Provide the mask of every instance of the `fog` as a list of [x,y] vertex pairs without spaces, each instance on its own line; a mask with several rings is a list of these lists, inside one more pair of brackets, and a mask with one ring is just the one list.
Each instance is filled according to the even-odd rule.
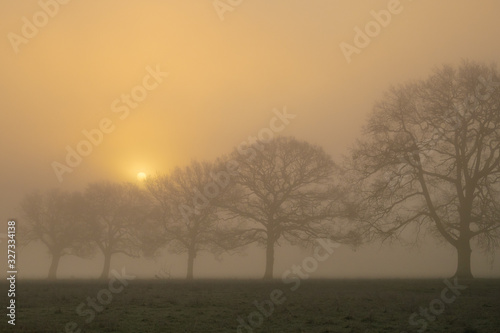
[[[67,191],[83,191],[87,184],[100,181],[129,182],[145,187],[137,175],[167,174],[196,160],[215,160],[266,128],[279,109],[295,115],[279,134],[321,146],[339,165],[361,135],[374,105],[391,86],[427,78],[435,68],[447,64],[458,66],[465,59],[490,65],[500,60],[499,21],[500,3],[494,0],[472,1],[400,1],[397,12],[366,46],[347,56],[342,50],[342,42],[355,46],[356,26],[362,29],[375,18],[371,11],[387,10],[389,1],[283,1],[247,0],[227,11],[218,12],[211,1],[71,1],[55,10],[47,23],[17,44],[10,33],[23,36],[23,16],[31,20],[41,9],[38,1],[0,1],[1,63],[0,133],[2,161],[0,165],[0,208],[3,232],[7,232],[6,222],[12,219],[20,226],[26,221],[19,204],[25,194],[55,188]],[[448,277],[456,270],[456,250],[447,243],[428,236],[417,246],[372,242],[355,247],[343,243],[312,275],[319,278]],[[195,278],[260,278],[264,273],[265,249],[251,245],[241,254],[215,256],[205,251],[196,257]],[[128,272],[139,277],[153,277],[166,266],[172,277],[185,278],[187,254],[173,254],[164,249],[159,257],[134,259],[121,255],[113,256],[112,268],[126,267]],[[17,252],[19,278],[46,278],[51,256],[42,244],[34,242]],[[57,276],[61,278],[94,278],[99,276],[104,261],[99,251],[91,260],[66,255],[60,261]],[[76,149],[80,142],[87,139],[84,133],[97,128],[104,132],[102,137],[71,171],[57,171],[55,165],[67,164],[67,148]],[[298,246],[285,245],[276,248],[274,273],[277,277],[312,253]],[[494,259],[480,250],[473,250],[472,271],[476,277],[500,277],[499,249]],[[137,104],[123,100],[139,85],[146,93]],[[0,268],[5,269],[7,258],[3,250]]]

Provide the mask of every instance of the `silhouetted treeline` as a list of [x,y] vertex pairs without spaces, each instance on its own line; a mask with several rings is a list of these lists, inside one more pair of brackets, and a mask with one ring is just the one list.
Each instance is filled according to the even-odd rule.
[[60,257],[67,255],[90,257],[99,252],[105,258],[101,278],[107,278],[113,255],[119,253],[134,257],[155,255],[163,247],[174,253],[187,253],[187,279],[193,279],[195,259],[201,251],[216,254],[239,252],[252,243],[265,248],[266,261],[263,278],[272,279],[275,247],[286,243],[310,248],[318,238],[327,238],[336,242],[355,245],[379,239],[404,239],[409,234],[415,242],[425,231],[457,248],[458,258],[456,277],[472,278],[471,265],[472,241],[483,250],[492,251],[500,245],[500,81],[496,67],[464,61],[458,68],[447,66],[438,69],[427,79],[391,88],[375,106],[363,136],[338,166],[321,147],[289,137],[278,137],[264,141],[260,140],[249,146],[235,148],[233,152],[209,162],[194,162],[168,173],[151,175],[141,184],[103,182],[90,184],[80,192],[66,192],[55,190],[27,195],[21,203],[26,219],[21,237],[24,244],[38,240],[46,246],[52,258],[48,278],[55,278]]

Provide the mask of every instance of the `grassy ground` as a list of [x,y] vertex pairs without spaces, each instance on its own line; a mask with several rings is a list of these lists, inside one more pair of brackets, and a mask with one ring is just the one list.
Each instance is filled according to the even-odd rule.
[[[449,304],[443,309],[439,309],[442,290],[446,287],[442,280],[325,280],[303,281],[296,291],[290,291],[292,285],[277,281],[270,283],[259,281],[239,281],[227,280],[186,282],[173,280],[165,281],[141,281],[133,280],[120,292],[113,294],[106,291],[109,287],[108,283],[69,281],[53,283],[38,281],[18,281],[16,297],[16,326],[7,325],[5,313],[0,328],[0,332],[45,332],[49,333],[74,332],[134,332],[237,332],[239,317],[247,323],[247,328],[240,327],[240,332],[316,332],[320,333],[335,332],[415,332],[426,323],[428,332],[500,332],[500,280],[476,280]],[[432,320],[415,314],[415,325],[409,325],[410,315],[430,306],[435,306],[435,312],[443,311]],[[88,297],[96,298],[98,294],[105,303],[110,293],[113,299],[98,312],[86,304]],[[273,313],[268,316],[258,314],[254,301],[266,305],[264,312],[270,312],[268,304],[272,296],[283,303],[274,306]],[[67,322],[75,322],[76,329],[64,330]],[[81,303],[80,312],[85,311],[82,317],[75,311]],[[444,295],[451,299],[454,294],[448,293]],[[3,290],[8,290],[7,285],[3,283]],[[249,323],[249,314],[254,326]]]

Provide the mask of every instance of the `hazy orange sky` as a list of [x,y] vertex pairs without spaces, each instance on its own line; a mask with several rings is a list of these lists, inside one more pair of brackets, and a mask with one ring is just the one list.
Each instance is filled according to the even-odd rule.
[[[211,0],[72,1],[60,6],[35,35],[16,47],[9,38],[13,33],[22,36],[24,16],[30,21],[42,10],[37,0],[10,1],[2,0],[0,4],[0,54],[1,122],[0,209],[2,222],[14,217],[22,224],[18,204],[24,193],[37,189],[82,189],[87,182],[105,179],[136,182],[137,172],[166,172],[193,159],[212,159],[227,152],[268,124],[274,107],[298,115],[282,133],[320,145],[338,161],[359,136],[373,105],[391,85],[427,77],[433,68],[445,64],[458,65],[463,58],[492,64],[500,59],[500,19],[500,2],[493,0],[400,1],[400,11],[349,64],[339,46],[342,42],[353,44],[355,26],[362,28],[374,19],[369,12],[387,9],[389,1],[316,0],[245,0],[220,18]],[[455,268],[454,250],[446,246],[436,248],[432,239],[429,246],[415,250],[373,246],[366,246],[355,253],[345,246],[330,264],[319,270],[318,275],[353,276],[451,275]],[[261,276],[264,258],[262,250],[251,250],[246,258],[227,258],[223,263],[214,261],[210,255],[197,258],[195,275],[211,275],[216,266],[218,274],[228,276]],[[110,119],[115,127],[71,173],[66,173],[60,183],[52,167],[54,161],[64,163],[67,145],[74,148],[85,138],[81,131],[97,128],[104,117]],[[124,120],[113,110],[112,103],[143,83],[148,67],[169,73]],[[31,246],[20,254],[20,276],[46,276],[48,256]],[[499,251],[493,268],[480,253],[474,253],[473,272],[479,276],[500,276]],[[282,250],[277,253],[276,272],[280,272],[304,256],[300,250]],[[101,257],[92,262],[65,258],[60,265],[60,276],[72,275],[72,262],[87,263],[91,268],[89,276],[99,273]],[[179,262],[172,270],[183,274],[183,259],[169,254],[161,261]],[[140,272],[156,269],[158,263],[141,261],[134,264]],[[87,274],[88,270],[82,268],[73,275]],[[135,262],[117,260],[115,264]]]

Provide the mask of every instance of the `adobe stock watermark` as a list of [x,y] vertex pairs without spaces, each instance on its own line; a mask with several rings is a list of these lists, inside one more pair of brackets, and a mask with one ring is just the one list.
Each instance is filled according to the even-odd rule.
[[[301,265],[294,265],[282,274],[282,283],[291,285],[289,289],[292,293],[299,289],[302,280],[308,279],[318,268],[320,263],[326,261],[341,244],[333,242],[329,239],[317,239],[318,245],[314,250],[312,255],[303,259]],[[256,307],[256,311],[252,312],[245,318],[238,316],[237,321],[239,325],[236,329],[236,333],[253,333],[255,329],[261,327],[264,322],[265,318],[269,318],[274,312],[277,306],[285,303],[287,299],[282,289],[273,289],[269,295],[269,299],[261,302],[255,300],[252,304]]]
[[25,45],[39,34],[40,30],[44,28],[49,22],[53,18],[59,13],[62,5],[68,4],[71,0],[39,0],[38,3],[40,9],[34,13],[30,19],[25,16],[21,17],[22,25],[19,34],[12,32],[7,33],[7,37],[13,49],[16,54],[20,52],[20,46],[24,44]]
[[[339,46],[348,64],[351,63],[353,54],[359,55],[362,51],[364,49],[370,45],[371,41],[379,35],[384,28],[388,27],[392,20],[393,16],[402,13],[404,8],[400,0],[389,0],[387,4],[387,8],[377,11],[373,10],[369,12],[373,19],[366,23],[363,29],[358,26],[353,27],[355,33],[352,44],[345,42],[341,42]],[[407,0],[412,1],[414,0]]]
[[[110,273],[114,276],[110,280],[107,288],[104,288],[98,291],[95,298],[87,297],[86,302],[83,302],[78,305],[75,311],[81,317],[86,317],[84,321],[86,324],[90,324],[95,318],[97,313],[103,312],[105,306],[111,303],[114,295],[121,293],[131,280],[133,280],[137,277],[132,275],[127,275],[123,266],[121,273],[113,269]],[[64,333],[79,333],[83,331],[76,322],[71,321],[66,323]]]
[[[194,188],[195,196],[194,194],[192,206],[184,204],[179,205],[178,209],[185,220],[189,221],[190,216],[198,215],[209,205],[211,200],[217,197],[225,187],[229,185],[231,178],[238,175],[239,164],[236,160],[232,159],[226,162],[225,166],[225,170],[210,175],[213,181],[204,185],[203,189]],[[254,159],[257,155],[257,149],[262,152],[265,148],[264,145],[268,143],[274,138],[275,134],[282,132],[297,115],[288,113],[285,105],[282,111],[274,108],[272,112],[276,115],[269,120],[269,126],[261,129],[256,136],[250,136],[238,145],[237,150],[239,154],[250,161]]]
[[[409,324],[413,326],[418,326],[420,327],[417,331],[421,333],[427,330],[428,324],[430,322],[434,322],[437,316],[441,315],[445,310],[447,305],[449,305],[455,302],[456,298],[461,295],[461,290],[467,289],[467,285],[460,285],[457,278],[455,276],[453,284],[447,279],[443,280],[446,287],[442,289],[441,293],[439,298],[436,298],[429,302],[428,308],[424,308],[420,307],[418,313],[416,312],[412,313],[409,318]],[[400,333],[408,333],[404,331]]]
[[244,0],[214,0],[212,4],[213,4],[215,10],[220,20],[223,21],[225,20],[225,17],[224,17],[227,12],[232,12],[244,2]]
[[[112,133],[116,128],[115,123],[109,118],[105,117],[100,120],[96,128],[90,130],[84,129],[82,132],[83,139],[78,142],[74,147],[66,145],[66,156],[63,163],[56,161],[52,162],[51,166],[59,182],[63,182],[63,176],[67,173],[71,173],[82,163],[84,158],[90,155],[96,147],[102,143],[106,134]],[[158,64],[155,69],[149,66],[146,67],[147,74],[142,78],[142,83],[133,87],[128,94],[123,94],[111,102],[111,112],[117,114],[119,119],[122,121],[129,117],[131,110],[135,110],[147,97],[150,92],[158,88],[168,74],[167,72],[162,72]]]

